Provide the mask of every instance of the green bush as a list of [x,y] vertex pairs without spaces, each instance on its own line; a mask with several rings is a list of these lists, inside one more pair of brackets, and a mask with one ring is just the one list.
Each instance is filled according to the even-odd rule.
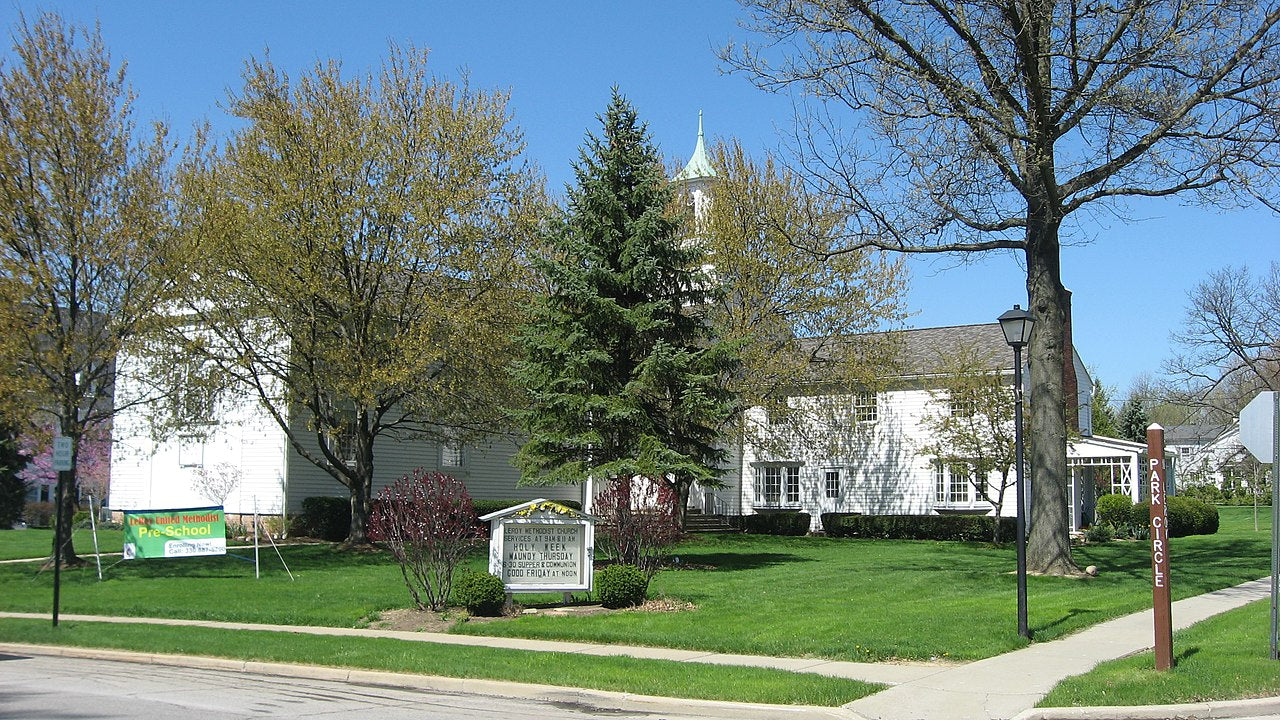
[[1112,526],[1104,524],[1095,524],[1087,529],[1085,533],[1085,538],[1088,543],[1103,543],[1112,541],[1115,537],[1115,532]]
[[292,536],[303,536],[316,538],[332,542],[339,542],[345,540],[349,534],[351,522],[350,499],[341,497],[317,496],[302,499],[302,513],[294,517],[288,532]]
[[811,516],[807,513],[788,511],[786,512],[769,512],[743,516],[741,520],[743,530],[747,533],[768,535],[791,536],[801,536],[808,533],[811,523]]
[[605,567],[595,575],[595,588],[602,605],[607,608],[619,608],[641,605],[647,597],[648,579],[642,570],[633,565],[621,564],[613,564]]
[[[899,539],[989,542],[991,538],[993,517],[982,515],[847,515],[832,513],[823,516],[824,528],[829,536],[874,539]],[[1001,517],[1001,538],[1013,538],[1015,534],[1016,518]]]
[[[1173,537],[1183,537],[1191,535],[1204,535],[1215,534],[1219,528],[1219,515],[1216,507],[1198,500],[1181,496],[1167,497],[1168,536]],[[1145,501],[1133,506],[1132,522],[1135,527],[1150,526],[1150,503]]]
[[1105,525],[1111,528],[1122,528],[1131,522],[1133,502],[1129,496],[1122,494],[1107,494],[1098,498],[1095,508],[1095,525]]
[[491,574],[473,571],[465,573],[453,583],[453,593],[455,602],[466,607],[470,614],[478,616],[497,616],[502,614],[506,599],[506,593],[502,580]]

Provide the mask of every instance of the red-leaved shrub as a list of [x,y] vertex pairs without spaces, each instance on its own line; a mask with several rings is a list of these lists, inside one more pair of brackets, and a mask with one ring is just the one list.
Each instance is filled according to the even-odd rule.
[[394,484],[383,489],[373,506],[370,531],[371,539],[385,543],[400,565],[402,576],[418,609],[443,610],[449,597],[454,570],[476,543],[481,535],[469,495],[463,483],[449,475],[417,469]]

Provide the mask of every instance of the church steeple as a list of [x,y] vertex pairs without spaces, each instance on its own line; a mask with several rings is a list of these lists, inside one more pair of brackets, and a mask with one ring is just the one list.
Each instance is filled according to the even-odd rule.
[[684,168],[673,180],[677,182],[694,181],[702,179],[714,178],[717,174],[706,153],[703,130],[702,110],[699,114],[697,140],[693,154]]

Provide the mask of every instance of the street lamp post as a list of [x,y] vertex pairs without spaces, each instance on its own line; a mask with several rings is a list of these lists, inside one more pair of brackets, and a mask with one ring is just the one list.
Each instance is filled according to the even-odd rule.
[[1012,347],[1014,354],[1015,445],[1015,474],[1017,486],[1016,521],[1018,635],[1031,639],[1027,616],[1025,487],[1024,475],[1023,400],[1022,371],[1022,349],[1029,344],[1035,320],[1030,313],[1016,305],[998,318],[1007,343]]

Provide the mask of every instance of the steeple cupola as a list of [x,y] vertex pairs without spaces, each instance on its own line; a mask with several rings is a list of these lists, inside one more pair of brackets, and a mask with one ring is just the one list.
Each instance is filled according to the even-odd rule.
[[699,113],[697,140],[692,156],[681,172],[672,179],[688,196],[695,215],[700,218],[705,214],[710,198],[710,188],[717,177],[717,173],[706,152],[703,129],[702,112]]

